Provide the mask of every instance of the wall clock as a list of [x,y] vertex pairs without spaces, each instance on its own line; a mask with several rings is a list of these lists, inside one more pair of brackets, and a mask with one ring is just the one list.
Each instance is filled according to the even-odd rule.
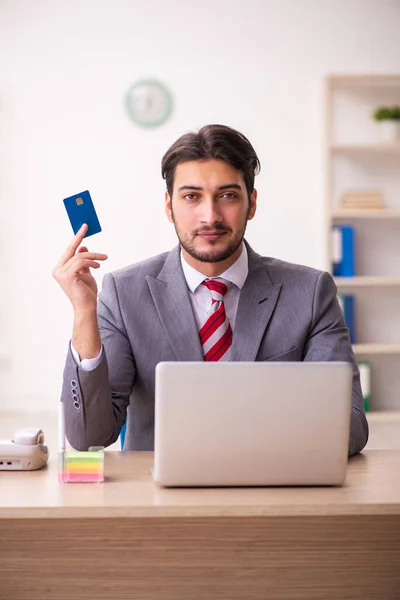
[[129,88],[126,97],[126,103],[129,115],[136,124],[145,127],[153,127],[161,125],[167,120],[171,113],[173,104],[171,94],[165,85],[154,79],[145,79],[137,82]]

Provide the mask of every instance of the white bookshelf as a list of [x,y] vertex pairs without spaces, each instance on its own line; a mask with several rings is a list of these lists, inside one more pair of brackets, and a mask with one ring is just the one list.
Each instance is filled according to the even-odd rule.
[[[334,277],[339,293],[353,295],[355,299],[355,316],[356,342],[353,347],[357,360],[368,360],[372,365],[371,411],[400,411],[400,140],[393,142],[382,142],[379,136],[379,125],[371,118],[375,107],[386,105],[400,105],[400,74],[367,75],[333,75],[326,78],[325,101],[326,121],[325,151],[327,268],[332,273],[332,226],[346,224],[355,227],[356,271],[354,277]],[[380,191],[387,207],[383,209],[351,209],[342,207],[341,200],[347,191]]]

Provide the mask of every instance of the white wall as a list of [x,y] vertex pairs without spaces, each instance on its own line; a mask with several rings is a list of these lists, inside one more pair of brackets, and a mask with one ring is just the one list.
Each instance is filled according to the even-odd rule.
[[[207,123],[222,122],[243,131],[254,144],[263,166],[257,182],[259,193],[258,215],[248,228],[248,240],[259,252],[318,267],[325,267],[323,222],[322,131],[323,116],[321,82],[325,73],[400,72],[400,2],[396,0],[180,0],[113,0],[108,2],[97,0],[0,0],[0,257],[1,279],[0,308],[0,410],[54,410],[59,397],[63,364],[72,321],[70,306],[51,276],[51,270],[72,235],[61,199],[88,187],[92,194],[105,232],[90,240],[89,247],[110,254],[106,269],[111,270],[174,246],[175,236],[163,213],[164,183],[159,173],[162,154],[179,135]],[[131,123],[124,110],[124,93],[134,81],[147,76],[160,78],[171,87],[177,105],[172,118],[161,129],[143,130]]]

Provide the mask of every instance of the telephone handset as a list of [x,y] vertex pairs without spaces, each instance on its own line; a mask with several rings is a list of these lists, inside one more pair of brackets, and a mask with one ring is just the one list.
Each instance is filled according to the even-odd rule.
[[36,470],[45,466],[48,460],[48,448],[44,444],[44,434],[41,429],[29,427],[17,430],[11,440],[4,439],[0,439],[0,470]]

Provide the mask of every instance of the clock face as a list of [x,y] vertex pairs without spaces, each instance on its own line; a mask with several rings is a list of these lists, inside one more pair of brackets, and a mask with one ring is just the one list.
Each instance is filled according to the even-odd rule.
[[142,80],[133,85],[128,91],[126,98],[127,109],[133,121],[139,125],[146,127],[152,127],[160,125],[166,121],[172,111],[172,101],[171,94],[165,86],[156,80]]

